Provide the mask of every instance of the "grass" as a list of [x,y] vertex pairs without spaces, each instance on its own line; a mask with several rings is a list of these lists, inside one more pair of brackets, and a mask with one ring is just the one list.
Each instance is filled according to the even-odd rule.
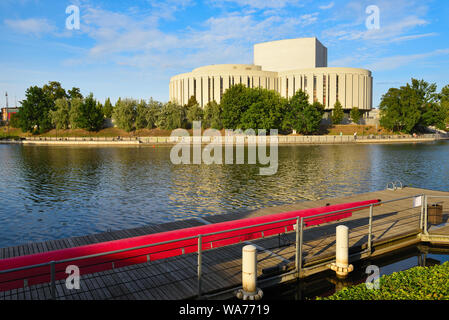
[[[90,132],[86,130],[79,129],[59,130],[54,129],[46,133],[39,135],[33,135],[30,133],[23,133],[20,129],[14,128],[0,127],[0,138],[8,136],[15,137],[29,137],[33,136],[38,137],[119,137],[166,137],[171,135],[171,130],[153,129],[146,129],[129,132],[116,128],[108,128],[95,132]],[[344,135],[353,135],[356,131],[359,136],[365,135],[378,134],[390,135],[394,133],[379,127],[376,131],[376,126],[360,125],[337,125],[329,127],[322,127],[322,134],[333,135],[340,135],[340,131]],[[225,131],[221,129],[221,134],[224,135]],[[188,130],[191,135],[193,130]]]
[[324,298],[318,298],[318,300],[449,300],[449,261],[443,264],[430,267],[415,267],[408,270],[394,273],[390,275],[385,275],[380,278],[380,287],[378,290],[372,289],[368,289],[365,283],[352,287],[346,288],[338,292],[331,296]]
[[350,124],[346,125],[335,125],[330,127],[326,130],[328,135],[340,135],[340,131],[344,135],[353,135],[356,131],[358,136],[369,135],[394,135],[395,133],[379,126],[378,127],[369,125],[357,125]]

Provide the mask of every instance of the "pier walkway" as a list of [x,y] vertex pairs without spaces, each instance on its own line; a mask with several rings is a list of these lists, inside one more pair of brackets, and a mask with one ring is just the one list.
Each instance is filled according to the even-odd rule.
[[[370,217],[370,208],[364,209],[341,221],[305,228],[302,235],[301,258],[301,270],[294,269],[297,250],[297,232],[293,232],[251,241],[258,249],[258,284],[262,287],[295,279],[298,275],[303,278],[328,269],[328,264],[335,259],[335,228],[339,225],[347,225],[350,231],[350,252],[352,261],[383,254],[397,249],[424,241],[440,243],[449,243],[449,192],[441,192],[407,187],[402,189],[372,192],[337,198],[331,198],[315,201],[305,201],[293,204],[261,209],[252,212],[217,215],[125,230],[114,231],[80,237],[34,243],[0,249],[0,259],[37,253],[132,237],[214,223],[277,213],[351,202],[379,199],[387,203],[374,207]],[[193,253],[166,259],[81,276],[81,287],[78,291],[66,289],[65,281],[56,281],[56,300],[104,300],[108,299],[135,300],[162,300],[199,299],[197,254]],[[234,245],[203,251],[201,269],[201,299],[223,299],[232,297],[235,290],[241,286],[241,263],[242,247],[250,242],[245,242]],[[0,292],[0,300],[43,300],[52,298],[51,284],[41,284],[4,292]],[[443,204],[443,223],[438,226],[433,226],[426,222],[424,206],[417,206],[414,196],[427,195],[429,204],[438,203]]]

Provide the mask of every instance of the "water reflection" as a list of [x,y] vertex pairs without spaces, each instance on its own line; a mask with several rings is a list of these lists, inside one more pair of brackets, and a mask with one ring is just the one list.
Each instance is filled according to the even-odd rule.
[[12,145],[0,145],[0,247],[35,241],[82,235],[114,229],[121,229],[200,216],[251,210],[274,205],[346,195],[383,189],[388,181],[400,178],[405,184],[441,190],[449,190],[449,181],[448,146],[446,142],[420,144],[384,145],[283,146],[279,148],[279,168],[277,174],[270,176],[259,176],[259,165],[173,165],[170,161],[170,147],[135,146],[111,147],[40,147]]

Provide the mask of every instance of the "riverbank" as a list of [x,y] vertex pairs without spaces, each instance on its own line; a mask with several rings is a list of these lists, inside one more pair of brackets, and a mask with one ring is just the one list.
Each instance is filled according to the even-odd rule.
[[[414,136],[408,135],[383,135],[379,136],[373,135],[357,137],[344,135],[340,136],[330,135],[304,136],[295,135],[283,136],[278,136],[277,140],[279,145],[311,145],[334,144],[367,144],[390,143],[412,143],[429,142],[449,139],[449,135],[433,134]],[[0,144],[47,145],[173,145],[185,141],[189,141],[184,137],[172,137],[167,136],[163,137],[58,137],[30,137],[15,139],[0,140]],[[255,141],[254,137],[244,136],[226,136],[221,140],[229,144],[250,144]],[[209,144],[214,142],[221,143],[217,137],[204,137],[193,137],[193,143]],[[271,138],[267,136],[265,141],[269,145]]]

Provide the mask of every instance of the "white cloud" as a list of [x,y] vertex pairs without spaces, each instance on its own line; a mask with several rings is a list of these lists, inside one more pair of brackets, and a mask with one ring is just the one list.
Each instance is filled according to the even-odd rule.
[[14,20],[6,19],[4,22],[7,27],[11,29],[15,32],[26,34],[32,34],[36,36],[40,36],[41,34],[54,32],[55,28],[52,24],[45,19],[38,19],[33,18],[29,19],[20,20]]
[[447,49],[440,49],[425,53],[420,54],[406,55],[399,55],[388,57],[382,58],[368,66],[368,68],[374,71],[380,71],[391,70],[408,65],[412,63],[416,63],[417,61],[443,55],[449,55],[449,48]]
[[335,4],[336,3],[332,2],[327,5],[325,5],[319,6],[319,9],[323,10],[327,10],[333,8]]
[[303,6],[304,1],[296,0],[211,0],[211,4],[212,3],[216,5],[221,5],[226,2],[230,3],[234,3],[242,7],[247,6],[258,9],[278,9],[293,5],[294,6]]

